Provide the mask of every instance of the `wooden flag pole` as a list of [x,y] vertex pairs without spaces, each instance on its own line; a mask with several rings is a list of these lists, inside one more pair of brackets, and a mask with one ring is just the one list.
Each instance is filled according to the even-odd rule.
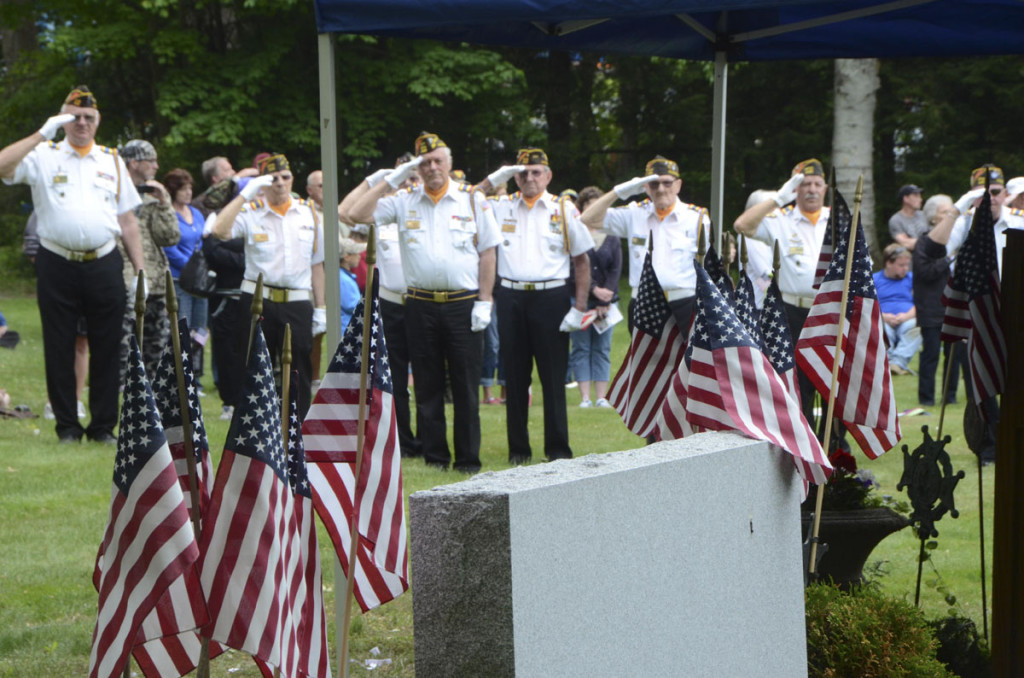
[[146,303],[145,284],[145,270],[139,270],[137,274],[137,281],[134,308],[136,323],[136,336],[140,351],[141,353],[144,334],[144,318]]
[[[835,402],[836,388],[838,381],[846,312],[848,303],[850,279],[856,248],[860,207],[863,195],[863,176],[860,176],[856,187],[844,278],[844,282],[837,322],[837,335],[827,409],[827,415],[824,439],[825,450],[827,456],[832,431]],[[819,485],[817,489],[814,515],[809,563],[809,571],[812,576],[816,570],[817,549],[820,521],[825,485]],[[834,238],[833,247],[838,244]]]
[[[290,428],[289,422],[290,414],[290,382],[292,358],[292,332],[290,323],[286,323],[282,350],[281,365],[282,375],[281,404],[281,429],[284,457],[288,463]],[[275,666],[274,671],[274,678],[280,678],[280,666]]]
[[739,271],[741,276],[745,274],[748,263],[748,255],[746,242],[746,238],[743,234],[739,234],[738,250],[739,264]]
[[263,274],[259,273],[257,280],[250,309],[251,313],[251,319],[247,349],[245,355],[246,364],[247,364],[251,353],[256,327],[263,310]]
[[707,250],[707,237],[704,228],[703,223],[699,223],[698,226],[697,254],[696,258],[698,263],[703,266]]
[[367,275],[364,297],[362,347],[361,351],[357,441],[356,446],[356,462],[354,473],[352,512],[350,519],[350,544],[347,558],[348,564],[348,572],[344,602],[344,614],[339,655],[339,677],[343,678],[348,675],[349,633],[355,576],[360,504],[359,483],[364,455],[367,390],[367,382],[372,314],[372,294],[375,272],[375,236],[376,226],[370,228],[366,253]]
[[[195,458],[194,437],[194,429],[188,402],[188,395],[185,384],[178,318],[178,310],[179,306],[175,291],[171,272],[168,270],[165,275],[167,311],[172,323],[171,333],[172,350],[174,361],[185,457],[188,474],[188,484],[191,503],[190,515],[195,538],[198,542],[201,532],[200,502],[198,484],[198,473]],[[197,678],[209,678],[209,639],[201,637],[201,650],[197,672]]]

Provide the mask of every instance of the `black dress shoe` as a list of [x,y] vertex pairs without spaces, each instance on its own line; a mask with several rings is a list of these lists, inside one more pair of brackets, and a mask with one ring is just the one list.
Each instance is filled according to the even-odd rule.
[[87,438],[92,442],[98,443],[106,445],[117,445],[117,438],[107,433],[102,434],[95,435],[91,435]]

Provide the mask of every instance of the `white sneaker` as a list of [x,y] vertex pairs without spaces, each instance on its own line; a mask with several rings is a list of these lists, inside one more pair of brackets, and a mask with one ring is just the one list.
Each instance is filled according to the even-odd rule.
[[223,421],[229,421],[232,419],[234,410],[233,406],[223,406],[221,415],[220,415],[219,419]]
[[588,399],[582,401],[579,406],[581,408],[589,408],[593,407],[593,403]]
[[80,399],[77,403],[77,419],[81,420],[86,418],[86,410],[83,402]]
[[44,411],[43,415],[45,420],[54,420],[55,418],[50,402],[47,402],[44,407]]
[[609,401],[605,398],[600,398],[595,402],[595,407],[602,408],[610,408],[612,407]]

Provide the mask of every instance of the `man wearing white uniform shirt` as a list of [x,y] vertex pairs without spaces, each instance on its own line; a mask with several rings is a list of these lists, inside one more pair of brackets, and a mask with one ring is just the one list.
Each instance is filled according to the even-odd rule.
[[[824,204],[827,187],[822,162],[812,158],[799,163],[793,168],[791,177],[779,190],[776,196],[753,205],[735,220],[734,228],[739,233],[774,247],[775,242],[779,243],[781,254],[779,282],[792,340],[795,345],[816,295],[813,285],[819,254],[826,230],[830,211]],[[797,372],[804,414],[809,421],[815,389],[802,372]]]
[[[504,184],[512,175],[521,191],[491,201],[501,233],[497,269],[500,277],[498,330],[503,352],[507,399],[507,434],[510,463],[527,463],[532,456],[528,433],[529,389],[535,360],[543,391],[545,435],[544,450],[547,460],[573,457],[569,443],[564,382],[568,365],[569,331],[580,329],[590,288],[590,270],[587,252],[594,247],[593,239],[581,222],[576,207],[567,197],[559,199],[546,190],[553,176],[546,153],[542,149],[528,148],[519,150],[516,165],[502,167],[481,183],[485,190]],[[566,285],[570,264],[574,267],[576,288],[572,296],[578,300],[574,309]]]
[[[311,395],[313,337],[326,331],[323,230],[313,202],[302,199],[295,200],[290,196],[294,179],[287,158],[281,154],[272,154],[260,160],[260,176],[249,181],[217,216],[213,226],[213,234],[221,240],[244,237],[245,265],[241,302],[246,309],[250,306],[258,277],[263,274],[263,331],[275,366],[280,362],[286,324],[290,324],[292,332],[292,366],[298,373],[296,388],[299,419],[304,418],[310,405]],[[260,191],[265,191],[265,197],[256,199]]]
[[[410,343],[410,358],[416,385],[415,394],[420,425],[418,432],[426,463],[447,469],[452,457],[447,440],[444,400],[445,367],[451,382],[454,411],[454,469],[471,474],[479,470],[480,435],[478,382],[481,368],[483,331],[490,322],[495,269],[495,248],[500,241],[491,206],[478,189],[450,180],[452,161],[450,148],[435,134],[425,132],[415,141],[415,158],[399,166],[354,201],[347,217],[359,223],[397,224],[403,269],[407,286],[405,312],[408,335],[417,339]],[[416,171],[422,180],[416,188],[400,190],[392,196],[385,193],[401,186]]]
[[[658,155],[646,165],[645,175],[620,184],[593,202],[582,215],[582,221],[591,228],[601,228],[610,234],[629,240],[629,280],[635,299],[650,236],[653,242],[651,253],[654,271],[666,295],[671,310],[682,332],[688,332],[696,306],[695,297],[696,275],[694,268],[700,225],[708,232],[710,222],[706,208],[682,202],[678,197],[682,184],[678,163]],[[609,210],[617,199],[624,200],[645,191],[649,199]]]
[[[78,86],[67,96],[59,115],[49,118],[39,131],[0,150],[0,175],[6,184],[29,184],[38,221],[40,248],[36,258],[38,302],[42,323],[47,390],[56,421],[56,432],[61,442],[78,442],[84,433],[92,441],[114,444],[113,432],[118,417],[119,351],[126,298],[122,272],[122,258],[116,247],[115,236],[120,235],[135,272],[144,268],[142,248],[134,210],[142,201],[116,149],[96,145],[93,140],[101,118],[95,98],[86,86]],[[90,352],[90,412],[93,417],[85,430],[78,422],[74,369],[76,327],[80,316],[86,319]],[[66,139],[58,143],[48,141],[63,127]]]

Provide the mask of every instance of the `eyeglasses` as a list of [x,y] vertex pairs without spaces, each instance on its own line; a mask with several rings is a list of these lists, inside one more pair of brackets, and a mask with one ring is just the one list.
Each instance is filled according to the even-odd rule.
[[282,174],[280,175],[274,175],[273,180],[275,183],[279,180],[285,182],[292,180],[293,176],[290,174]]
[[651,187],[660,187],[664,189],[671,189],[674,184],[676,180],[672,179],[673,180],[661,181],[657,181],[651,182]]
[[542,176],[545,172],[544,170],[534,169],[528,169],[530,170],[525,170],[519,173],[519,176],[523,178],[530,177],[537,177]]
[[994,197],[998,196],[1003,192],[1003,188],[991,188],[989,191],[990,195]]
[[80,120],[88,124],[92,124],[96,122],[96,116],[91,114],[79,114],[74,116],[74,121],[78,121]]

